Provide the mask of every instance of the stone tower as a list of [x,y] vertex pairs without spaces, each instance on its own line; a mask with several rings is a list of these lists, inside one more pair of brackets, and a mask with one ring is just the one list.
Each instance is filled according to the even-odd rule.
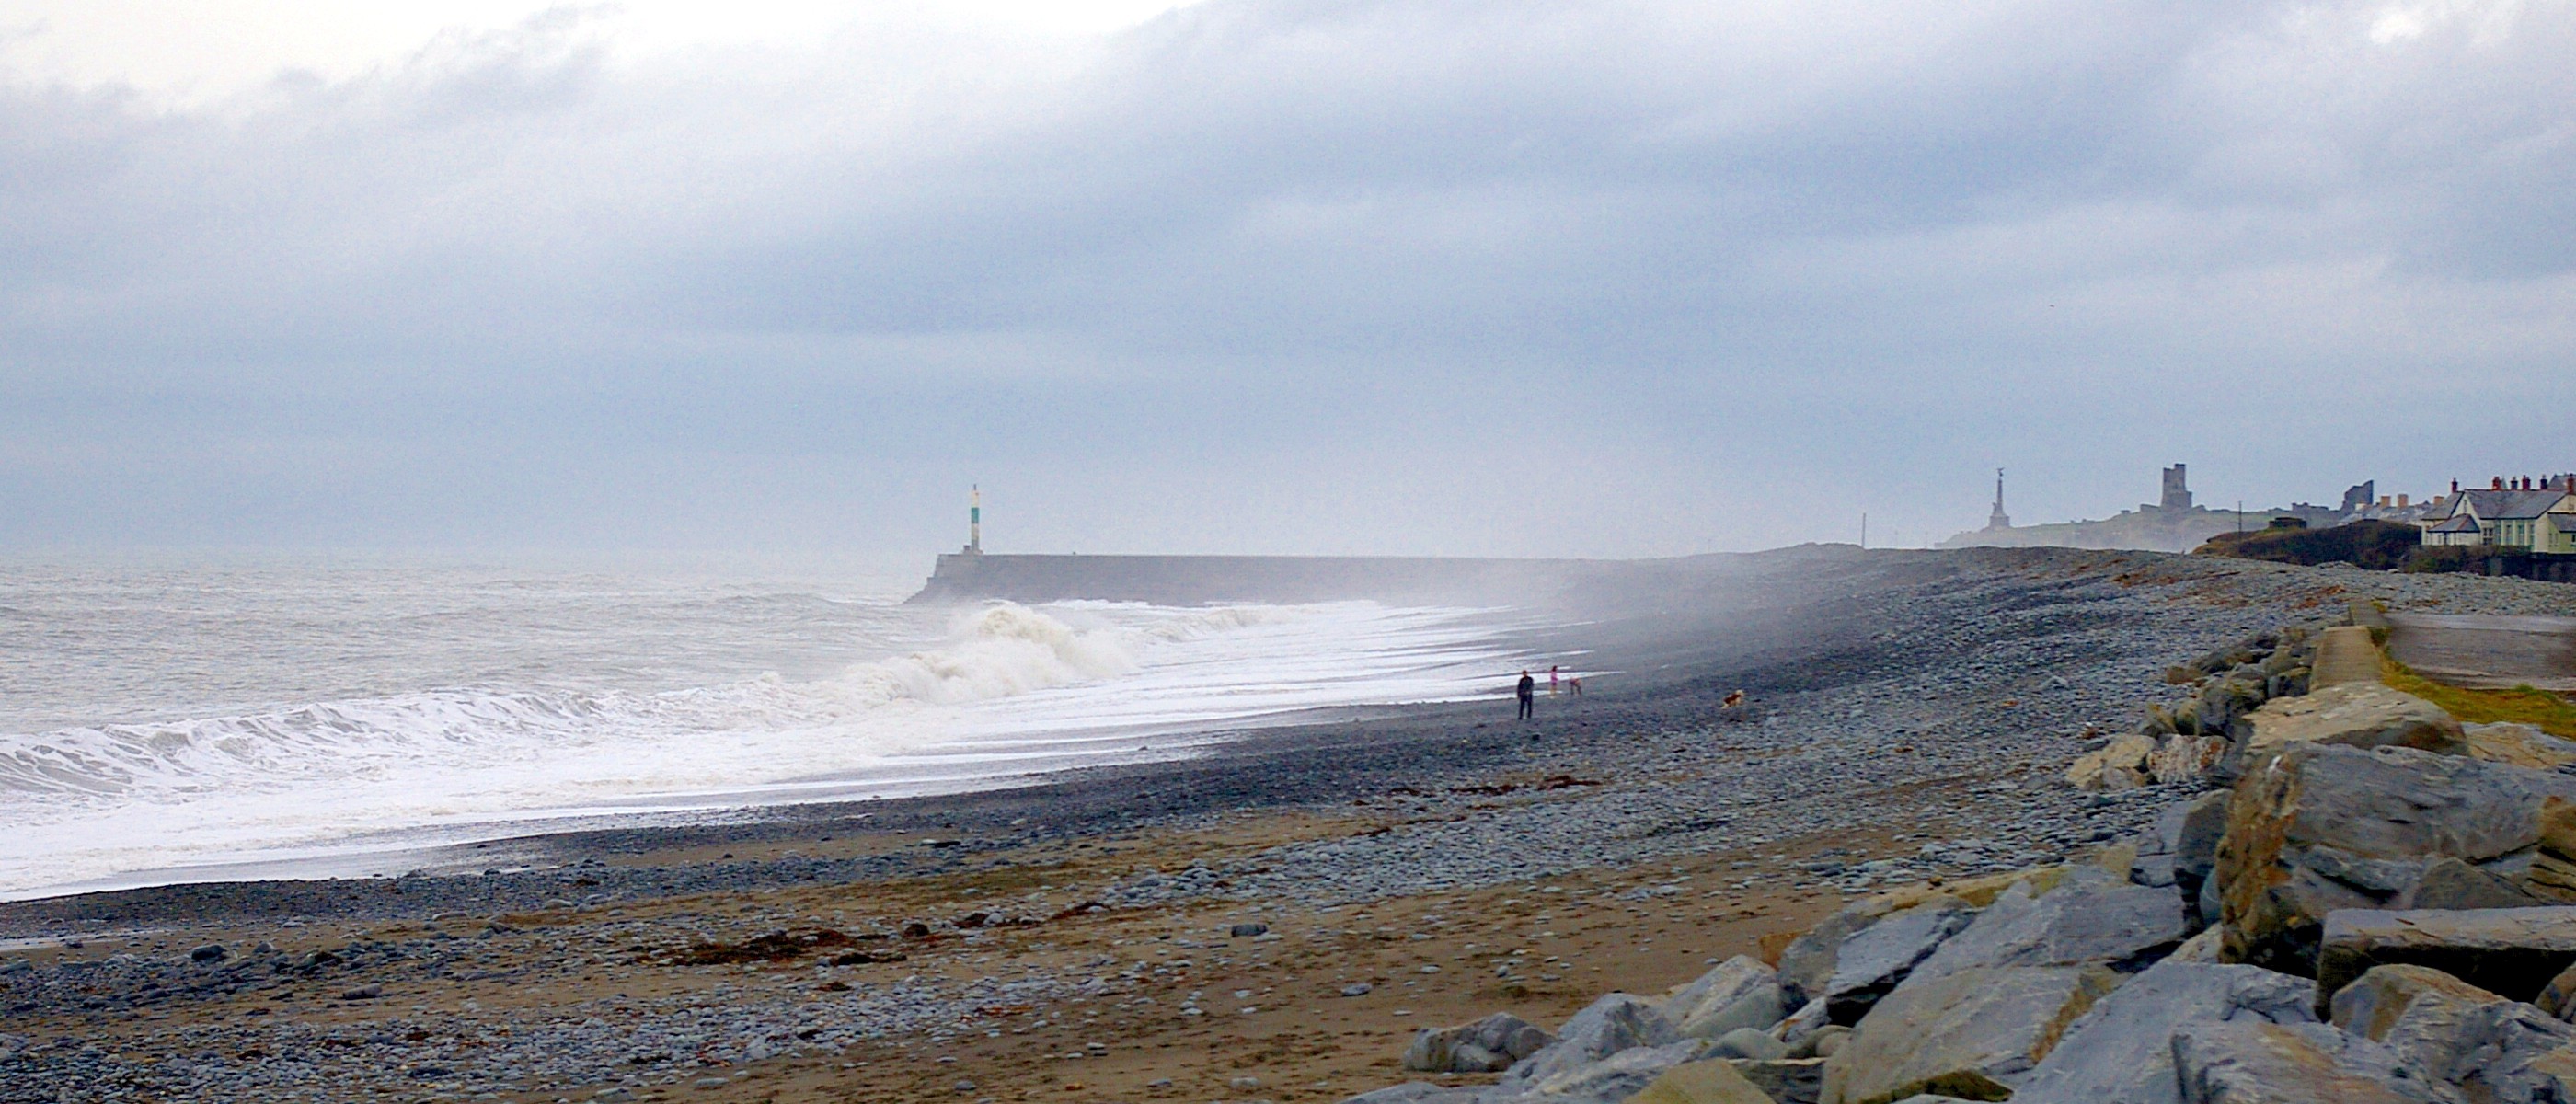
[[1998,468],[1995,499],[1987,526],[1988,529],[2006,529],[2011,527],[2011,521],[2004,508],[2003,497],[2003,469]]
[[2185,464],[2177,463],[2162,471],[2162,491],[2160,508],[2169,511],[2186,511],[2192,507],[2192,494],[2187,490]]

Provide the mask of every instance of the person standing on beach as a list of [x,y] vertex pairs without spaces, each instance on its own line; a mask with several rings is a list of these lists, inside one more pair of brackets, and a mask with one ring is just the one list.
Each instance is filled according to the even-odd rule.
[[1559,693],[1560,679],[1560,667],[1556,665],[1551,665],[1549,681],[1549,690],[1550,696],[1555,696]]
[[1523,720],[1532,719],[1534,715],[1534,702],[1535,680],[1529,671],[1523,670],[1517,684],[1518,713],[1517,718]]

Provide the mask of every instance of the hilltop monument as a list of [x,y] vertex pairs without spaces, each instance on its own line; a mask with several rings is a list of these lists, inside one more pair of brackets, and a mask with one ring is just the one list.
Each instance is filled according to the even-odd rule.
[[1990,530],[2011,529],[2012,523],[2004,507],[2003,495],[2004,485],[2004,469],[1998,467],[1997,472],[1995,498],[1986,528]]
[[2193,506],[2192,496],[2187,488],[2185,464],[2178,462],[2162,471],[2162,493],[2158,508],[2165,511],[2189,511]]

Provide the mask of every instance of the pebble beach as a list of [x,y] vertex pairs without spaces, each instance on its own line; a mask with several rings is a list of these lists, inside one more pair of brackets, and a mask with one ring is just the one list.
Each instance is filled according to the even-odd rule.
[[1581,696],[1542,697],[1536,722],[1514,723],[1507,698],[1246,732],[1191,760],[1080,771],[966,796],[741,811],[709,822],[529,837],[436,853],[404,877],[184,885],[0,904],[0,1101],[586,1101],[591,1100],[1334,1101],[1402,1078],[1395,1062],[1413,1029],[1501,1011],[1554,1023],[1606,990],[1658,992],[1733,954],[1762,954],[1860,893],[2060,862],[2148,827],[2180,786],[2081,793],[2060,778],[2069,763],[2179,694],[2166,669],[2255,633],[2340,618],[2353,602],[2436,613],[2576,616],[2576,588],[2512,579],[2366,572],[2159,554],[2036,549],[1869,552],[1822,547],[1706,568],[1725,577],[1667,603],[1622,596],[1543,642],[1584,651],[1603,670]]

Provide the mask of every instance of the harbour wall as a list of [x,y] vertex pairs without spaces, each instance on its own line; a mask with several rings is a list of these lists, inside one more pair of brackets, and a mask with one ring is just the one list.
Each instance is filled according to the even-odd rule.
[[1295,603],[1363,599],[1395,603],[1488,603],[1525,605],[1548,600],[1583,581],[1619,571],[1618,561],[1401,557],[962,554],[939,555],[931,578],[909,601],[919,603],[989,599],[1036,602],[1084,599],[1187,605],[1229,602]]

